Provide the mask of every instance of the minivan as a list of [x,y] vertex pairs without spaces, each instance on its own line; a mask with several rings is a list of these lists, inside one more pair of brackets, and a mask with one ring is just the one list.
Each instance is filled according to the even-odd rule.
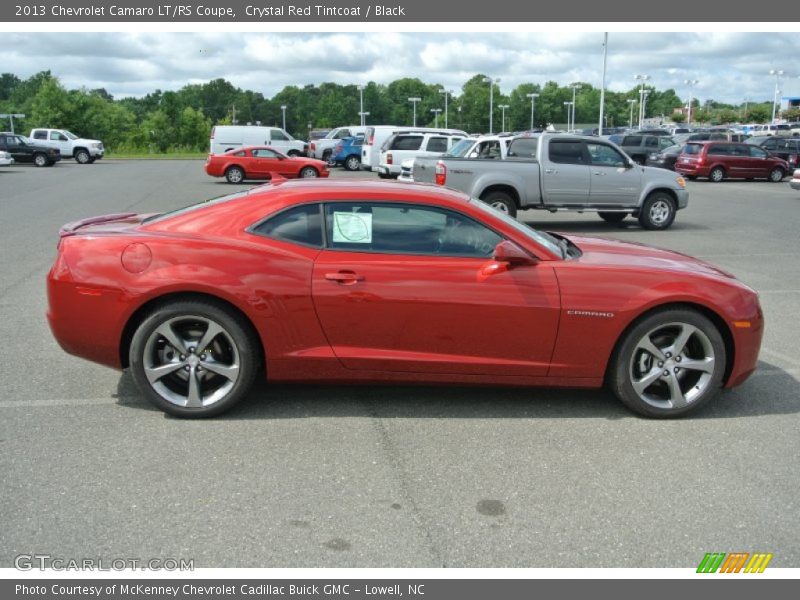
[[231,150],[245,146],[268,146],[288,156],[296,156],[307,155],[307,144],[301,140],[297,140],[283,129],[275,127],[255,126],[239,126],[217,125],[212,128],[210,143],[210,154],[221,154]]
[[790,169],[788,163],[783,159],[773,156],[760,147],[744,143],[703,141],[686,143],[675,165],[675,170],[691,179],[706,177],[713,182],[719,182],[727,178],[736,178],[753,179],[758,178],[767,179],[773,182],[781,182]]

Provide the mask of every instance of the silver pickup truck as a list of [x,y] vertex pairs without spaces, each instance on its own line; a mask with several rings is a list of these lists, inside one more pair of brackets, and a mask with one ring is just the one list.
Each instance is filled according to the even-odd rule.
[[674,220],[676,211],[688,205],[688,195],[683,177],[663,169],[640,166],[610,141],[596,137],[546,133],[527,137],[516,137],[509,146],[507,160],[493,161],[465,158],[419,158],[414,161],[413,178],[418,183],[434,183],[462,191],[514,216],[521,209],[588,211],[597,211],[600,217],[611,223],[619,223],[629,215],[635,216],[644,228],[655,230],[668,229]]

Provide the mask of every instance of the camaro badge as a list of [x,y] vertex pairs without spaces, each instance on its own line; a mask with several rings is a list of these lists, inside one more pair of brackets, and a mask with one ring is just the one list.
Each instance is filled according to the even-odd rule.
[[567,310],[567,315],[582,316],[592,317],[609,318],[613,318],[615,315],[615,313],[611,312],[590,311],[586,310]]

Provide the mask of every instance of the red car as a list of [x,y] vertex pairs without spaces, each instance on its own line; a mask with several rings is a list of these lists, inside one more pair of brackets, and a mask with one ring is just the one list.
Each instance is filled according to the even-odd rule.
[[760,147],[744,143],[709,141],[686,143],[675,164],[675,170],[691,179],[699,177],[706,177],[713,182],[719,182],[727,178],[753,179],[757,178],[768,179],[773,182],[780,182],[790,170],[788,163],[779,157],[773,156]]
[[57,257],[48,277],[49,323],[56,338],[65,351],[114,368],[129,368],[143,395],[166,412],[183,417],[211,416],[229,409],[247,393],[259,373],[274,382],[444,383],[599,388],[605,383],[631,410],[653,417],[674,417],[696,409],[723,387],[739,386],[756,368],[764,321],[757,294],[723,270],[682,254],[621,241],[539,232],[464,194],[439,187],[377,182],[283,182],[159,215],[116,214],[79,221],[62,227]]
[[232,150],[222,154],[210,154],[205,164],[205,169],[207,174],[214,177],[225,177],[229,183],[237,184],[245,180],[256,179],[270,179],[275,172],[284,178],[305,178],[328,177],[329,173],[326,162],[306,157],[289,157],[269,147],[263,146],[251,146]]

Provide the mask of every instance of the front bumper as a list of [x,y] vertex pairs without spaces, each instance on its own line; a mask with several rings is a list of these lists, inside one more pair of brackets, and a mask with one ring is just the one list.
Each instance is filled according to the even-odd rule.
[[689,196],[689,192],[684,188],[682,188],[674,191],[676,195],[678,203],[678,209],[682,209],[688,207]]

